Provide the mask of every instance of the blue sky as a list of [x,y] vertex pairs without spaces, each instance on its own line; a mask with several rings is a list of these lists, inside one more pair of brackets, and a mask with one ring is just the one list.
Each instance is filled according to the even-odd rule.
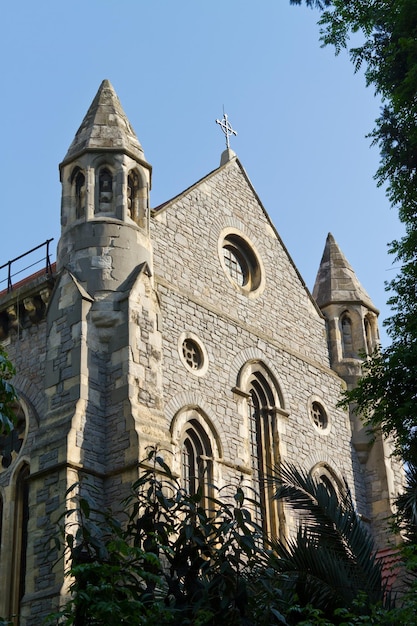
[[58,168],[103,78],[110,79],[153,167],[152,206],[158,206],[218,166],[225,139],[214,120],[222,116],[223,106],[238,133],[231,143],[308,286],[312,289],[328,231],[333,234],[384,319],[389,314],[383,282],[395,276],[386,243],[402,233],[395,211],[391,210],[382,189],[377,189],[373,176],[378,166],[378,152],[366,137],[379,111],[379,102],[365,86],[363,76],[354,74],[346,54],[335,57],[333,50],[320,48],[316,12],[289,4],[289,0],[260,0],[258,4],[244,0],[213,0],[209,2],[182,0],[74,0],[70,3],[53,0],[26,0],[2,5],[2,32],[0,50],[2,83],[1,114],[2,219],[0,265],[53,236],[53,251],[59,239],[60,191]]

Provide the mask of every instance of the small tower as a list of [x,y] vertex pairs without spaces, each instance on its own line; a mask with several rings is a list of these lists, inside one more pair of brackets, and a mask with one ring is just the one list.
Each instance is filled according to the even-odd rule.
[[345,380],[349,389],[356,385],[360,370],[361,357],[372,354],[379,342],[379,335],[377,319],[379,313],[334,239],[333,235],[329,232],[313,291],[313,296],[326,318],[328,323],[329,345],[332,368]]
[[[329,232],[313,290],[313,296],[326,319],[331,366],[345,382],[348,389],[354,388],[362,374],[361,365],[363,358],[372,354],[379,344],[379,335],[377,318],[379,313],[334,239]],[[392,503],[401,480],[400,474],[392,463],[390,446],[381,434],[370,435],[359,416],[354,412],[354,407],[350,407],[349,414],[352,433],[352,445],[366,477],[368,495],[367,500],[371,503],[369,512],[375,537],[384,545],[387,519],[392,513]]]
[[145,261],[151,267],[151,251],[149,239],[149,193],[151,186],[151,167],[145,158],[143,150],[112,86],[108,80],[104,79],[60,167],[62,187],[61,220],[62,231],[57,255],[58,271],[65,267],[74,272],[81,281],[87,280],[89,294],[99,289],[114,289],[118,282],[140,263]]
[[[98,509],[117,502],[129,492],[131,483],[137,478],[139,463],[145,456],[145,449],[155,441],[164,441],[163,430],[161,369],[162,337],[159,323],[159,302],[153,285],[151,244],[149,230],[149,198],[151,167],[110,83],[104,80],[60,167],[62,186],[61,224],[62,228],[57,257],[57,274],[46,317],[46,332],[44,389],[45,407],[31,454],[31,486],[29,500],[30,519],[34,521],[28,537],[27,570],[32,572],[21,607],[22,624],[31,613],[33,602],[39,602],[46,614],[67,592],[64,560],[49,552],[40,559],[38,555],[44,536],[53,536],[53,524],[45,512],[45,502],[53,502],[58,516],[67,506],[65,493],[73,484],[89,493]],[[34,524],[39,518],[46,522],[42,529]]]

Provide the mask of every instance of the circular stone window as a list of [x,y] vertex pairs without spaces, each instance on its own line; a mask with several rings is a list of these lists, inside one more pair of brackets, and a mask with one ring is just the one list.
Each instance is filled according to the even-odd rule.
[[15,427],[8,433],[0,436],[0,472],[8,469],[13,462],[18,456],[22,447],[26,434],[26,417],[23,409],[19,403],[14,407],[16,416]]
[[309,410],[310,418],[315,428],[320,432],[324,434],[329,431],[330,425],[327,413],[322,404],[316,400],[312,399],[309,404]]
[[205,374],[208,368],[208,358],[206,350],[201,341],[191,332],[181,333],[178,343],[178,348],[180,359],[187,369],[197,376],[201,376]]
[[257,292],[261,288],[263,272],[261,270],[261,264],[252,244],[245,238],[241,235],[234,232],[230,232],[229,228],[223,235],[219,242],[219,255],[222,266],[231,283],[242,292],[249,293]]
[[203,358],[201,350],[197,343],[191,339],[185,339],[182,345],[182,349],[183,357],[186,363],[190,369],[195,370],[199,370],[203,363]]

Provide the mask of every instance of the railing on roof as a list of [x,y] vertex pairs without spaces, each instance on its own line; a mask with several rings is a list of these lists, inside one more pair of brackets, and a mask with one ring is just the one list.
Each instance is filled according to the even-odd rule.
[[[7,268],[7,278],[0,280],[0,291],[1,289],[1,284],[7,281],[7,291],[9,292],[13,290],[12,278],[43,262],[45,263],[45,274],[52,274],[52,268],[50,256],[49,245],[53,238],[52,238],[19,256],[9,261],[0,267],[0,271]],[[20,267],[12,274],[12,265],[44,247],[46,247],[46,251],[42,258],[32,262],[24,267]]]

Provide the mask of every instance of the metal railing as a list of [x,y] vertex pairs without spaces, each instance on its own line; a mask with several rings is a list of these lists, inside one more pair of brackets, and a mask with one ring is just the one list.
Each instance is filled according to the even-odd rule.
[[[12,278],[45,261],[45,274],[52,274],[52,267],[50,258],[49,245],[53,238],[52,238],[37,246],[32,249],[0,266],[0,271],[7,268],[7,278],[0,281],[0,291],[1,289],[1,284],[7,281],[7,291],[9,292],[13,290]],[[46,246],[46,251],[42,258],[35,261],[24,267],[20,268],[14,273],[12,273],[12,265],[23,258],[28,256]]]

